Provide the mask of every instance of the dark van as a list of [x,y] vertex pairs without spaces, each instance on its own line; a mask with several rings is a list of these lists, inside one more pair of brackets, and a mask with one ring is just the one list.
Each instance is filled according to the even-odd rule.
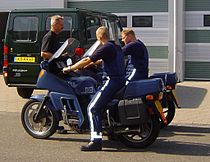
[[95,30],[100,26],[103,25],[109,28],[110,34],[112,39],[119,42],[120,33],[119,33],[121,29],[117,15],[112,14],[74,8],[67,8],[65,9],[24,9],[12,10],[9,14],[6,31],[4,43],[4,57],[3,74],[6,85],[13,87],[17,87],[17,92],[21,97],[26,98],[30,97],[36,87],[36,83],[38,74],[40,70],[39,64],[42,60],[40,53],[41,45],[43,36],[50,30],[50,17],[54,15],[60,15],[64,17],[64,28],[61,34],[61,38],[60,43],[62,44],[67,38],[72,37],[78,39],[80,42],[80,49],[75,51],[82,52],[89,48],[96,40]]

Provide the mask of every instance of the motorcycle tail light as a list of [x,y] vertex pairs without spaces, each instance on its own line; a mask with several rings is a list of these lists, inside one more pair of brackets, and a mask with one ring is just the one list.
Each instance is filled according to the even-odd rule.
[[154,100],[154,96],[152,95],[147,95],[146,98],[146,100]]
[[81,48],[79,47],[75,49],[75,55],[80,56],[81,57],[84,53],[85,52],[84,48]]

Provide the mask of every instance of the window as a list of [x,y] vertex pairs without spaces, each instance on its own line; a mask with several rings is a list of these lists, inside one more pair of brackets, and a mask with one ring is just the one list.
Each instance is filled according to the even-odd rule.
[[[64,18],[64,27],[62,31],[59,35],[59,38],[61,43],[67,41],[65,40],[71,37],[72,23],[72,17],[70,16],[63,16]],[[46,32],[50,30],[51,26],[51,16],[47,18],[46,23],[46,29],[45,27]]]
[[116,31],[112,31],[115,29],[111,27],[115,24],[111,24],[109,20],[108,19],[102,18],[102,25],[108,28],[110,36],[110,40],[114,40],[114,38],[115,38],[113,33]]
[[152,27],[153,25],[153,17],[151,16],[132,16],[132,27]]
[[210,26],[210,15],[204,15],[204,26]]
[[90,16],[86,17],[86,28],[87,40],[96,40],[96,31],[99,26],[100,26],[100,22],[98,18],[99,17],[88,17]]
[[38,28],[38,18],[36,17],[31,17],[27,16],[29,17],[15,17],[13,25],[13,32],[12,37],[14,41],[35,42],[37,40]]
[[120,22],[122,27],[127,27],[127,16],[119,16]]

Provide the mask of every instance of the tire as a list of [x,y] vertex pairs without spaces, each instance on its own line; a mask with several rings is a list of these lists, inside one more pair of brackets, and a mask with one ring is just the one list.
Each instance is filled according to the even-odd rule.
[[21,121],[24,128],[28,134],[35,138],[40,139],[45,139],[49,137],[54,134],[58,126],[59,121],[57,119],[55,111],[50,108],[49,104],[45,105],[43,111],[44,109],[43,113],[44,113],[42,118],[37,122],[34,121],[34,118],[41,103],[41,102],[34,100],[29,100],[24,106],[21,112]]
[[145,148],[154,143],[159,134],[160,128],[160,124],[159,119],[156,115],[152,115],[148,120],[148,122],[134,127],[132,125],[132,128],[128,127],[124,130],[128,130],[137,129],[140,131],[138,133],[124,134],[119,135],[119,141],[120,141],[124,144],[129,147],[136,148]]
[[32,88],[23,88],[17,87],[17,92],[20,97],[25,98],[30,98],[32,94],[34,89]]
[[174,104],[173,100],[169,100],[168,102],[167,100],[167,107],[165,108],[163,108],[164,115],[165,115],[167,120],[167,124],[166,124],[162,122],[161,123],[161,128],[163,128],[169,125],[172,121],[175,115],[175,108],[176,110],[175,106],[175,102]]

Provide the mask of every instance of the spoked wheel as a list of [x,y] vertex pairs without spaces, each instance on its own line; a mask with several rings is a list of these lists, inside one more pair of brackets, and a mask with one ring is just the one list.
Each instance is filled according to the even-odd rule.
[[41,117],[38,121],[35,121],[34,119],[37,113],[39,106],[41,103],[41,102],[33,100],[29,100],[24,106],[21,113],[21,118],[22,124],[24,128],[28,134],[35,138],[41,139],[45,139],[49,137],[53,134],[54,134],[58,126],[58,120],[57,120],[55,112],[51,109],[50,110],[49,105],[45,105],[40,113]]
[[164,122],[161,122],[161,126],[162,128],[168,126],[166,125],[170,124],[173,119],[175,115],[175,108],[176,110],[175,106],[175,102],[174,104],[173,100],[169,100],[168,102],[167,100],[167,107],[163,108],[163,112],[167,120],[167,124],[163,123]]
[[119,136],[119,140],[127,146],[129,147],[138,148],[144,148],[150,145],[155,141],[158,136],[160,128],[160,124],[159,119],[158,117],[153,115],[149,120],[148,118],[148,122],[134,127],[135,126],[125,128],[125,132],[129,132],[128,133],[122,134]]

